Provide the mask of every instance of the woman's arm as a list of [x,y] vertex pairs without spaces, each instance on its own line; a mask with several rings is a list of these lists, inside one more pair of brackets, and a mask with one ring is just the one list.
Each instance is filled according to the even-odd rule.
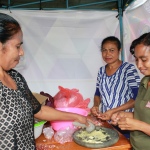
[[57,120],[71,120],[75,121],[88,125],[87,118],[84,116],[78,114],[65,112],[57,110],[51,107],[46,106],[42,106],[40,111],[34,115],[34,117],[42,120],[52,121]]
[[134,103],[136,102],[132,99],[131,98],[128,102],[120,106],[109,110],[102,114],[100,117],[102,120],[110,120],[113,114],[117,112],[126,110],[134,107]]
[[135,100],[131,99],[129,101],[122,105],[118,107],[111,109],[113,112],[114,113],[119,111],[123,111],[134,107]]
[[144,123],[146,122],[141,122],[139,125],[139,130],[150,136],[150,124]]
[[131,118],[122,118],[118,121],[118,125],[120,129],[121,127],[121,130],[129,130],[133,131],[136,130],[141,131],[150,136],[150,124],[144,122]]
[[99,111],[99,107],[101,100],[100,101],[100,96],[95,95],[94,98],[94,104],[92,108],[91,107],[91,112],[94,116],[98,116],[100,112]]

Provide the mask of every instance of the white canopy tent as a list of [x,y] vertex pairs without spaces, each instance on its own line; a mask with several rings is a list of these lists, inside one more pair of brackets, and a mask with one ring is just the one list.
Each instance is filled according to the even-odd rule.
[[[20,63],[16,68],[26,79],[30,89],[34,92],[38,92],[43,91],[48,93],[54,96],[58,91],[58,87],[59,85],[70,89],[74,88],[78,89],[85,99],[90,97],[91,101],[89,107],[93,106],[93,100],[95,89],[96,80],[98,69],[103,65],[105,65],[101,57],[100,46],[102,39],[108,36],[113,35],[120,37],[120,28],[118,18],[115,17],[119,14],[113,11],[98,11],[94,10],[90,11],[72,10],[53,10],[49,11],[35,10],[0,10],[0,12],[6,13],[12,16],[18,20],[21,24],[24,35],[24,42],[23,46],[25,54]],[[129,51],[129,47],[133,39],[134,39],[144,33],[150,31],[150,0],[147,0],[140,4],[136,1],[124,12],[123,17],[123,23],[124,57],[125,61],[129,62],[134,63],[134,58],[130,55]]]

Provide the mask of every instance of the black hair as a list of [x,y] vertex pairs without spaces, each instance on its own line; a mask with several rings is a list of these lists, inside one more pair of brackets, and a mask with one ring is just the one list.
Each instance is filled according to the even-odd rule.
[[18,22],[12,17],[6,14],[2,13],[0,13],[0,42],[4,44],[7,40],[11,39],[11,37],[21,30],[21,28]]
[[117,37],[113,36],[108,36],[110,37],[106,37],[105,40],[104,38],[101,44],[101,51],[103,46],[103,45],[108,42],[112,42],[116,43],[116,45],[119,51],[121,48],[121,43],[119,39]]
[[134,57],[134,51],[135,47],[139,44],[142,44],[146,46],[150,46],[150,31],[149,33],[145,33],[138,38],[134,40],[131,44],[130,48],[130,52]]

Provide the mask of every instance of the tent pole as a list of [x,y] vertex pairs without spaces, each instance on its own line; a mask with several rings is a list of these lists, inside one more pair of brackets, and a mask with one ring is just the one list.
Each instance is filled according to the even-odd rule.
[[123,35],[123,11],[122,7],[123,5],[123,1],[122,0],[118,0],[118,12],[119,14],[118,13],[119,17],[120,33],[120,38],[122,51],[121,52],[121,60],[124,61],[124,48]]
[[32,2],[20,4],[11,6],[10,4],[11,0],[8,0],[9,7],[12,8],[16,8],[24,6],[32,5],[36,4],[40,4],[41,3],[55,1],[53,0],[39,0],[35,2]]

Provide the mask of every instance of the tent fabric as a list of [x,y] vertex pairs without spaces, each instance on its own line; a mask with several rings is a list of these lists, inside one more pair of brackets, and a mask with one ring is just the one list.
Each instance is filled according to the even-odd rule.
[[124,24],[124,44],[125,60],[130,62],[134,63],[134,57],[132,57],[128,51],[131,43],[132,41],[144,33],[149,32],[150,32],[150,0],[147,0],[142,6],[138,7],[137,7],[133,5],[133,7],[135,9],[127,10],[126,11],[124,14],[123,20]]
[[[38,92],[43,91],[48,93],[54,96],[58,91],[58,86],[72,89],[74,88],[79,89],[79,91],[83,96],[85,98],[90,98],[91,100],[89,107],[93,106],[93,98],[95,90],[96,79],[98,70],[100,66],[105,65],[102,59],[100,49],[102,39],[110,35],[114,35],[120,38],[119,21],[116,17],[118,13],[113,11],[88,11],[64,10],[42,11],[15,10],[11,10],[11,14],[9,10],[4,10],[0,12],[6,13],[12,16],[18,20],[22,27],[24,35],[23,47],[25,52],[25,56],[21,60],[20,64],[16,68],[26,79],[30,89],[34,92]],[[124,46],[125,60],[134,63],[134,59],[129,53],[129,48],[131,41],[143,33],[150,31],[150,21],[149,8],[150,0],[148,0],[145,4],[135,9],[128,10],[124,12],[123,20],[124,34]]]

